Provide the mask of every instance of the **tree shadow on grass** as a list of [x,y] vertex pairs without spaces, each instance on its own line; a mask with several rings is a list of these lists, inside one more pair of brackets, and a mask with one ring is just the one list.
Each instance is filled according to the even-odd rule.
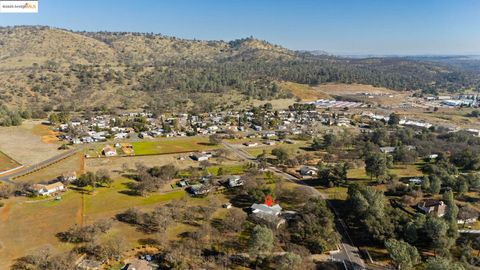
[[124,185],[127,189],[125,190],[121,190],[117,192],[119,193],[130,196],[141,196],[135,189],[135,188],[137,184],[136,182],[125,182],[121,184]]
[[235,196],[229,201],[233,204],[232,205],[238,208],[247,208],[251,206],[253,202],[252,198],[248,195],[244,194],[240,194]]
[[139,239],[138,242],[140,245],[144,245],[153,246],[160,244],[159,240],[152,238],[145,238],[143,239]]

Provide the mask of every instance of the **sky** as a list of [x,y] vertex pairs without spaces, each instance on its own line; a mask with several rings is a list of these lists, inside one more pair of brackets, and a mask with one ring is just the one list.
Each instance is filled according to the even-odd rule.
[[25,25],[45,25],[76,30],[95,31],[99,30],[118,31],[152,32],[181,38],[211,40],[230,40],[251,36],[296,50],[323,50],[333,54],[363,55],[368,54],[382,55],[457,54],[480,54],[480,0],[286,0],[98,0],[39,0],[39,14],[12,14],[0,13],[0,26]]

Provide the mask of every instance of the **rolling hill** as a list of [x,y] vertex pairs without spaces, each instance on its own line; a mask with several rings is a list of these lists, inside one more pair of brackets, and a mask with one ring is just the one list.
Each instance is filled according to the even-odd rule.
[[163,110],[179,108],[185,109],[185,104],[197,105],[197,109],[211,108],[212,96],[232,94],[260,99],[270,99],[290,97],[296,93],[284,88],[282,82],[315,85],[338,82],[364,84],[404,91],[420,89],[427,92],[433,92],[441,90],[458,91],[475,87],[478,80],[478,73],[445,63],[399,58],[380,58],[358,59],[341,58],[328,55],[293,51],[258,39],[248,38],[231,41],[213,41],[189,40],[155,34],[122,32],[77,32],[41,26],[0,27],[0,102],[12,108],[40,107],[44,109],[66,107],[73,109],[98,108],[135,108],[147,106]]

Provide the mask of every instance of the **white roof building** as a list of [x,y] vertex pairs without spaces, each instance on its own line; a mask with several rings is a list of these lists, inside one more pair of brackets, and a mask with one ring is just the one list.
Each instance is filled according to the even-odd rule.
[[270,206],[269,206],[265,204],[258,204],[254,203],[251,207],[253,213],[258,214],[256,213],[261,213],[278,216],[281,212],[282,208],[277,204]]

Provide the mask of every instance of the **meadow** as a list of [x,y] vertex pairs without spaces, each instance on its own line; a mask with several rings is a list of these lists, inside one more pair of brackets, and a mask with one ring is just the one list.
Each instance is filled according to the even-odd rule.
[[174,138],[163,138],[152,140],[146,140],[132,143],[136,155],[151,155],[179,153],[211,150],[218,147],[209,144],[207,137],[202,137],[194,136],[196,137]]

